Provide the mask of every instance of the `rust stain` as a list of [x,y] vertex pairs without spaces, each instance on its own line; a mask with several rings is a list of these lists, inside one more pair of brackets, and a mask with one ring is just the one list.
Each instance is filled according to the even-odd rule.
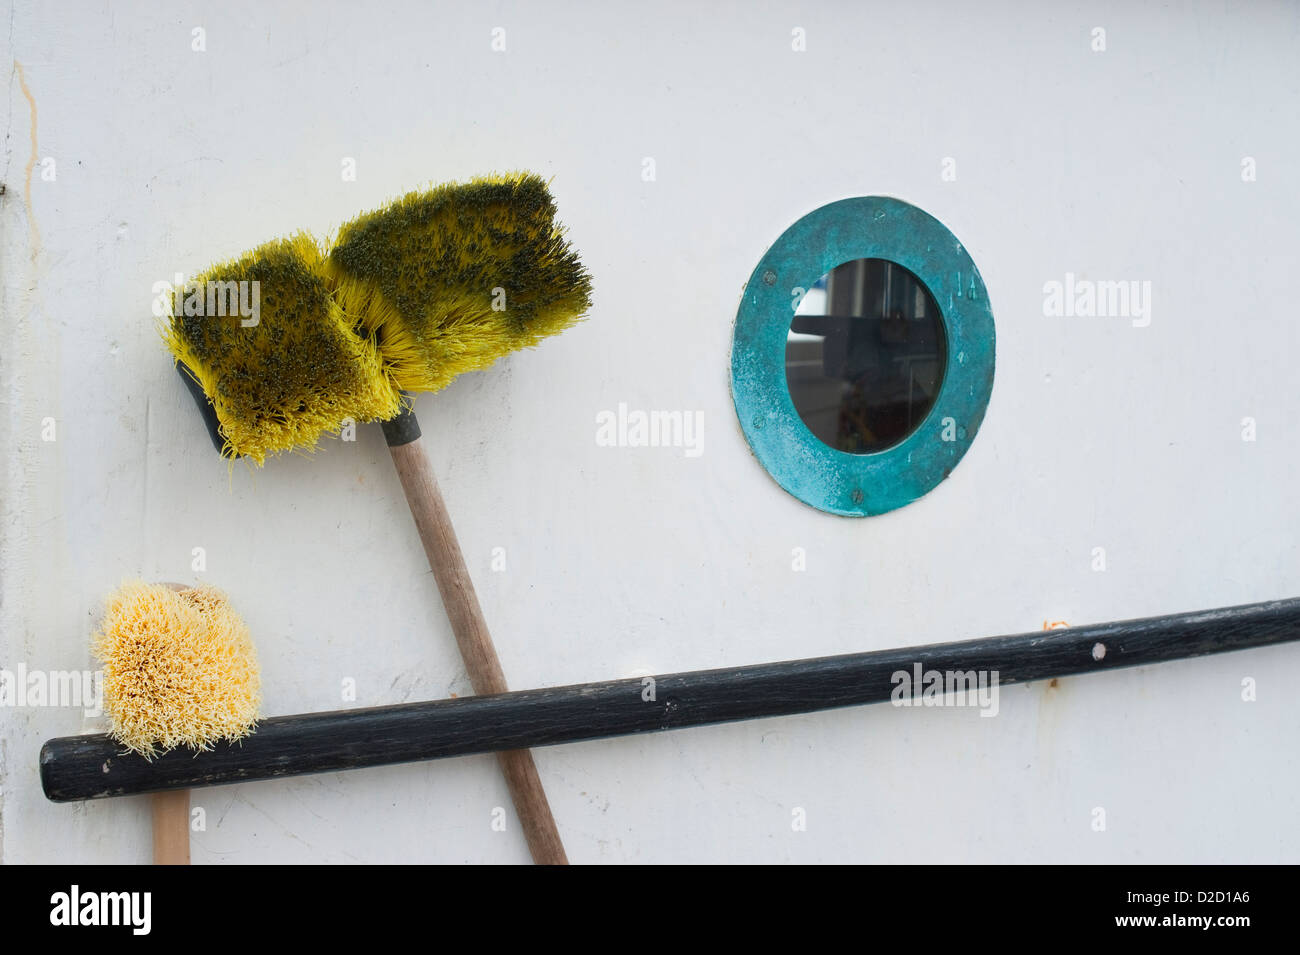
[[1048,684],[1048,689],[1053,689],[1058,688],[1059,684],[1057,678],[1052,678]]
[[30,119],[30,134],[31,152],[25,171],[24,200],[29,227],[31,257],[34,263],[38,253],[40,238],[32,204],[31,193],[33,171],[38,159],[37,120],[37,107],[32,93],[26,81],[23,65],[15,60],[15,66],[21,90],[29,105]]

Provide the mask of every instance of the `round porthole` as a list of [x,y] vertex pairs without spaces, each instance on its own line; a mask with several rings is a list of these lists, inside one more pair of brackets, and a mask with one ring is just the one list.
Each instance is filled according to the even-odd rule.
[[995,354],[994,321],[983,282],[961,243],[937,220],[908,203],[884,196],[846,199],[819,208],[788,228],[760,261],[746,286],[736,321],[732,357],[732,394],[742,430],[758,460],[784,490],[816,508],[846,516],[878,515],[917,500],[948,477],[975,437],[991,394]]

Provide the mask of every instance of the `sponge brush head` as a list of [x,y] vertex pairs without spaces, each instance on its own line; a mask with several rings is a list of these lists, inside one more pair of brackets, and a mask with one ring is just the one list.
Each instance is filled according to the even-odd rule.
[[[244,455],[261,464],[269,453],[313,446],[323,433],[339,431],[348,421],[386,420],[401,411],[401,397],[384,371],[372,336],[358,334],[333,297],[323,275],[323,254],[311,236],[301,234],[262,246],[231,262],[216,265],[174,296],[172,315],[163,332],[170,352],[200,384],[215,410],[228,453]],[[242,295],[246,309],[230,308],[231,295]]]
[[94,636],[92,648],[103,667],[103,706],[112,723],[111,735],[128,749],[150,757],[182,745],[205,750],[219,740],[237,740],[253,731],[260,699],[260,679],[254,648],[246,626],[219,591],[208,587],[177,591],[160,584],[129,583],[109,598],[101,627]]
[[591,279],[555,220],[556,208],[546,183],[537,175],[520,173],[482,178],[413,192],[342,227],[326,261],[326,271],[346,313],[377,340],[387,370],[401,390],[437,391],[463,372],[484,368],[511,350],[530,346],[573,325],[591,305]]

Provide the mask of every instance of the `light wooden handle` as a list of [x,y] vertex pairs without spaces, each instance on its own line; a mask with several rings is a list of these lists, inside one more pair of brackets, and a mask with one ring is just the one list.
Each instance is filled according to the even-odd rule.
[[[508,687],[442,496],[419,438],[389,448],[475,693],[483,695],[508,692]],[[524,750],[499,752],[498,757],[535,864],[567,864],[567,857],[530,751]]]
[[189,817],[190,807],[190,790],[173,790],[152,794],[153,861],[155,865],[190,865]]
[[[154,865],[190,865],[189,819],[190,798],[188,789],[154,793],[151,800],[152,806],[153,853]],[[163,586],[181,594],[191,589],[188,585],[174,582],[163,582]]]

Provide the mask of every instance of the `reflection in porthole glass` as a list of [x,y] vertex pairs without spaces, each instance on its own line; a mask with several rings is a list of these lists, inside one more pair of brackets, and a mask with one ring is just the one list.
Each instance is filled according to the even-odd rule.
[[939,308],[925,286],[905,267],[883,259],[859,259],[843,263],[824,275],[805,293],[794,314],[786,342],[786,376],[790,395],[801,419],[820,441],[846,453],[863,454],[885,450],[901,442],[921,424],[937,397],[946,365],[946,340]]

